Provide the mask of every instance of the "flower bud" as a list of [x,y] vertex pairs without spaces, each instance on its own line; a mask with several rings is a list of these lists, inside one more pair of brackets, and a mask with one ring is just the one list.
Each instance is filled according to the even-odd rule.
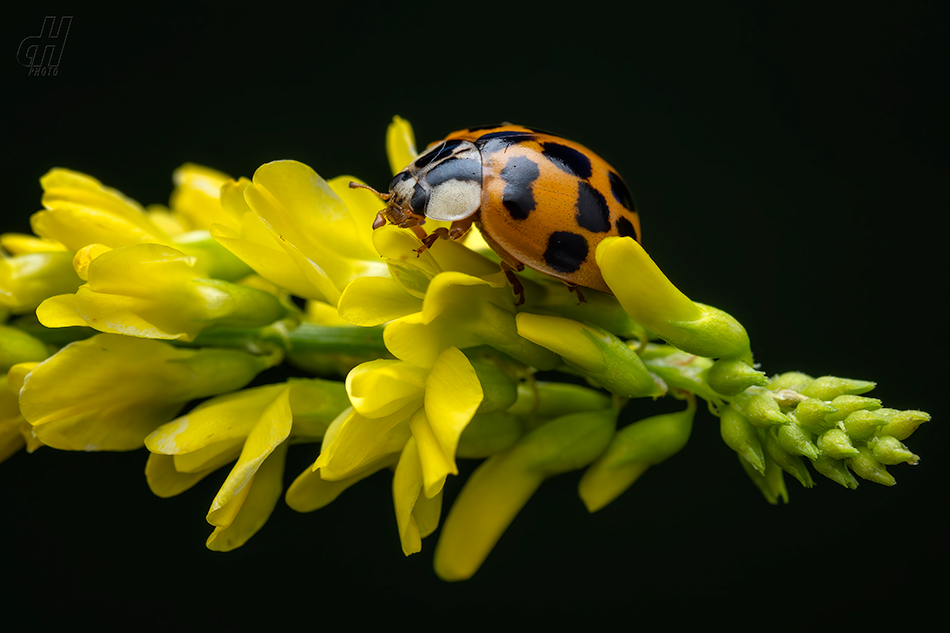
[[627,397],[661,396],[665,391],[654,379],[639,357],[627,344],[603,329],[561,317],[545,316],[523,312],[516,316],[518,332],[521,336],[556,353],[570,366],[584,373],[614,394]]
[[794,477],[801,483],[803,487],[809,488],[814,485],[811,475],[806,466],[799,456],[788,452],[783,449],[778,440],[777,432],[781,427],[774,426],[764,431],[765,447],[767,455],[780,467]]
[[902,463],[908,463],[915,466],[919,461],[920,457],[914,454],[899,440],[894,437],[893,436],[880,436],[868,442],[868,445],[871,449],[875,458],[882,463],[888,465],[894,465]]
[[798,423],[813,430],[817,429],[826,428],[830,426],[825,420],[826,416],[835,412],[837,410],[830,403],[816,398],[809,398],[799,403],[794,410],[794,416]]
[[878,414],[885,418],[886,422],[884,426],[879,430],[878,434],[882,436],[890,436],[899,440],[903,440],[912,435],[919,425],[932,419],[929,413],[917,410],[904,410],[884,409],[877,410]]
[[579,494],[589,512],[595,512],[611,502],[631,486],[649,467],[660,463],[678,453],[686,444],[690,436],[695,410],[695,398],[690,398],[687,410],[653,416],[626,426],[616,433],[603,455],[586,470],[579,483]]
[[881,408],[881,401],[878,399],[854,395],[842,395],[833,399],[830,403],[836,410],[836,412],[825,417],[826,422],[834,423],[843,420],[853,412],[861,410],[869,411],[876,410]]
[[0,325],[0,374],[6,374],[13,365],[23,362],[38,362],[48,357],[50,352],[46,344],[17,328]]
[[482,387],[484,398],[476,413],[505,412],[516,402],[518,395],[516,382],[493,362],[490,357],[482,357],[476,354],[466,353]]
[[671,344],[687,352],[706,357],[739,357],[751,363],[751,354],[748,336],[741,324],[728,314],[716,308],[693,302],[672,284],[638,243],[631,238],[610,238],[603,239],[598,245],[595,256],[604,278],[624,309],[633,319]]
[[827,455],[835,459],[840,460],[856,456],[858,454],[845,431],[837,427],[828,430],[820,435],[817,441],[817,445],[822,454]]
[[758,433],[753,425],[731,405],[725,405],[720,411],[720,431],[723,441],[757,472],[760,476],[764,476],[765,470],[765,459]]
[[785,414],[781,412],[781,408],[767,390],[756,391],[750,388],[734,399],[733,404],[753,425],[760,427],[766,427],[778,424],[786,424],[791,421]]
[[859,454],[849,459],[848,464],[853,471],[859,476],[864,479],[887,486],[891,486],[895,485],[896,481],[892,475],[887,471],[885,465],[878,461],[874,456],[871,450],[864,446],[858,447]]
[[[853,476],[846,466],[845,462],[834,458],[826,454],[821,454],[817,460],[812,460],[812,464],[816,471],[835,482],[847,488],[854,489],[858,487],[858,482]],[[854,456],[857,456],[857,451]]]
[[857,440],[866,439],[873,435],[881,426],[885,424],[886,420],[875,411],[871,411],[860,409],[849,414],[841,423],[849,437]]
[[524,425],[521,416],[505,412],[496,411],[489,413],[476,413],[461,434],[456,452],[457,457],[464,458],[484,458],[506,449],[513,445],[524,432]]
[[836,376],[823,376],[816,379],[804,389],[801,393],[809,397],[816,398],[821,400],[830,401],[841,395],[859,395],[873,389],[876,383],[867,381],[835,377]]
[[801,392],[810,384],[814,381],[814,378],[806,374],[799,372],[788,372],[775,376],[770,380],[768,388],[772,390],[789,389],[794,391]]
[[765,373],[754,369],[743,360],[735,358],[718,359],[708,370],[707,379],[710,385],[716,392],[726,396],[735,396],[751,386],[766,386],[770,381],[765,377]]
[[784,482],[783,471],[770,457],[766,457],[764,470],[761,474],[756,470],[744,459],[739,460],[746,473],[752,481],[759,489],[768,502],[774,505],[778,503],[779,499],[788,504],[788,493]]
[[812,440],[809,432],[804,429],[795,421],[789,424],[778,426],[777,431],[776,438],[783,450],[792,455],[798,455],[806,457],[810,459],[817,459],[820,453],[817,447]]

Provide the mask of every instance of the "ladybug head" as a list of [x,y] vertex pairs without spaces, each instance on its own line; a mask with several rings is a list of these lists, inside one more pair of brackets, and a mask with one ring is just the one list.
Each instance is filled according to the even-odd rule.
[[[388,205],[378,213],[373,224],[373,229],[378,229],[388,222],[403,228],[407,228],[422,223],[425,217],[422,212],[425,207],[425,192],[405,170],[396,176],[390,186],[390,191],[384,194],[364,184],[353,182],[349,183],[350,188],[362,188],[371,191]],[[418,204],[419,212],[415,209],[414,204]]]

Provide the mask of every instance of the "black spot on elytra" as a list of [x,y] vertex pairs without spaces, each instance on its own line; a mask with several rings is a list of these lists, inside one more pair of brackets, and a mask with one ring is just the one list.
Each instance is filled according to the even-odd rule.
[[569,146],[554,142],[545,142],[541,144],[545,156],[550,159],[552,163],[567,173],[585,179],[590,178],[592,171],[591,163],[589,158],[581,152]]
[[635,239],[638,239],[634,226],[626,217],[620,216],[615,223],[615,225],[618,235],[622,237],[631,237]]
[[570,273],[577,271],[587,257],[590,248],[585,238],[579,234],[562,231],[555,231],[549,237],[547,247],[543,255],[545,263],[557,272]]
[[421,184],[417,183],[414,187],[410,203],[411,207],[416,213],[421,215],[424,214],[428,200],[428,192]]
[[482,165],[480,160],[474,159],[449,158],[432,167],[425,177],[430,186],[434,187],[449,180],[453,180],[481,182],[482,172]]
[[540,174],[539,166],[533,161],[525,157],[517,156],[507,162],[500,175],[506,184],[503,194],[502,203],[512,218],[522,220],[527,218],[530,212],[535,209],[536,203],[533,194],[533,184]]
[[609,180],[613,197],[623,206],[630,211],[635,211],[635,205],[631,193],[622,179],[616,172],[610,171],[608,175]]
[[609,231],[611,227],[609,210],[604,196],[585,181],[580,181],[578,188],[576,219],[580,226],[590,231],[600,233]]

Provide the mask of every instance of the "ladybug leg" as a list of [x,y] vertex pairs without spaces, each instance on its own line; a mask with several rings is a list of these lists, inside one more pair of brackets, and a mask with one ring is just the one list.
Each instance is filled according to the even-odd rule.
[[586,300],[579,286],[578,285],[565,282],[568,287],[569,291],[575,293],[580,303],[586,303]]
[[524,289],[520,281],[514,273],[516,270],[520,271],[524,269],[524,265],[522,264],[516,269],[503,260],[500,263],[501,270],[505,273],[508,280],[512,285],[513,294],[517,297],[517,299],[514,305],[519,306],[523,304],[525,300]]
[[462,220],[454,221],[448,229],[444,227],[439,227],[427,236],[420,226],[421,236],[418,231],[416,232],[423,244],[420,248],[416,249],[417,256],[432,246],[438,239],[457,240],[464,236],[472,224],[472,219],[467,218]]

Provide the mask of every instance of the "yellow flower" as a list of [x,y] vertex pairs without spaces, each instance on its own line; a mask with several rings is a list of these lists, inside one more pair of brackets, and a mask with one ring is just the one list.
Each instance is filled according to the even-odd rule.
[[43,445],[32,433],[32,427],[25,420],[20,412],[18,404],[18,395],[24,378],[36,364],[35,362],[25,362],[13,366],[7,374],[0,379],[0,462],[5,460],[25,446],[28,453],[31,453]]
[[448,348],[437,359],[430,370],[397,360],[376,360],[357,366],[347,377],[346,384],[353,410],[333,422],[313,468],[326,480],[342,480],[391,462],[394,456],[401,455],[394,480],[394,498],[404,551],[408,554],[419,550],[419,527],[409,519],[421,491],[429,501],[440,494],[447,475],[458,473],[454,457],[460,436],[482,401],[483,392],[476,373],[468,359],[457,348]]
[[255,172],[253,181],[241,180],[222,190],[222,201],[231,214],[242,216],[240,228],[234,228],[218,224],[211,227],[212,236],[259,274],[295,295],[336,305],[341,292],[355,278],[367,276],[388,276],[388,271],[372,247],[372,223],[380,202],[369,191],[348,189],[350,177],[339,177],[327,183],[309,167],[296,161],[276,161],[262,166]]
[[633,319],[671,344],[684,351],[706,357],[738,357],[750,364],[752,360],[748,335],[740,323],[728,314],[716,308],[693,302],[674,286],[637,242],[631,238],[611,237],[599,242],[595,255],[606,282],[625,310]]
[[58,295],[45,300],[36,311],[41,324],[50,327],[87,325],[103,332],[151,338],[192,340],[207,327],[256,327],[270,324],[284,316],[286,311],[277,298],[262,290],[205,277],[195,258],[173,248],[157,244],[139,244],[107,251],[97,245],[80,250],[74,261],[77,272],[86,282],[73,294]]
[[53,295],[74,291],[82,282],[75,272],[72,265],[73,254],[64,250],[52,250],[45,252],[28,252],[12,256],[0,258],[0,305],[15,314],[31,313],[44,299]]
[[71,343],[46,360],[37,364],[26,377],[19,398],[20,411],[33,428],[33,434],[46,445],[65,450],[133,450],[142,446],[144,438],[158,426],[173,418],[188,401],[241,388],[259,373],[281,359],[254,356],[240,351],[213,348],[191,349],[176,348],[164,342],[107,334],[99,334],[85,340]]
[[180,493],[217,468],[237,458],[236,463],[212,503],[206,519],[215,527],[206,544],[212,550],[227,551],[241,546],[263,526],[273,510],[282,491],[282,479],[288,438],[294,435],[312,440],[322,437],[325,428],[348,403],[343,384],[319,380],[295,380],[289,382],[263,386],[217,397],[203,403],[185,415],[158,428],[146,437],[145,445],[152,452],[146,470],[147,480],[154,493],[165,498]]
[[[158,244],[174,247],[198,257],[210,277],[233,280],[246,275],[251,271],[232,255],[211,239],[206,231],[191,231],[173,236],[159,225],[166,225],[172,232],[186,229],[181,222],[163,219],[161,213],[150,214],[145,212],[139,203],[104,185],[90,176],[56,167],[40,179],[44,189],[43,204],[47,209],[32,215],[31,222],[34,232],[41,237],[61,244],[69,251],[75,253],[92,244],[100,244],[114,249],[137,244]],[[229,218],[224,211],[213,215],[206,210],[209,202],[205,201],[203,220]],[[206,173],[202,175],[206,189],[213,177]],[[195,176],[189,183],[197,188]]]
[[104,186],[96,179],[81,173],[56,167],[40,179],[44,192],[42,200],[45,210],[32,215],[31,224],[34,232],[41,237],[62,243],[69,251],[76,252],[89,244],[98,243],[114,248],[140,243],[172,244],[171,238],[152,221],[138,203],[115,190]]

